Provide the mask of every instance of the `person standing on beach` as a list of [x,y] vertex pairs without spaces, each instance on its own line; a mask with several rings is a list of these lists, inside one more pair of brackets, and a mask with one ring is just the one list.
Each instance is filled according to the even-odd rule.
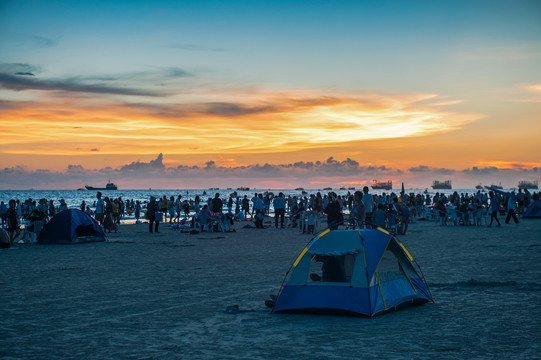
[[21,232],[19,222],[19,217],[17,213],[16,206],[16,202],[13,198],[9,202],[9,207],[7,210],[7,222],[8,230],[10,237],[11,245],[13,246],[15,239],[19,236]]
[[494,219],[498,223],[497,227],[501,226],[501,225],[498,219],[497,214],[499,210],[499,201],[497,195],[492,191],[489,192],[490,202],[490,208],[491,214],[489,227],[491,227]]
[[213,198],[211,204],[212,209],[210,210],[215,213],[222,213],[223,207],[223,202],[220,198],[220,194],[216,192],[214,200]]
[[141,203],[138,199],[135,206],[135,214],[136,224],[139,221],[141,212]]
[[363,187],[363,192],[362,201],[365,207],[365,224],[370,224],[372,220],[372,214],[374,210],[374,201],[373,197],[369,192],[369,188],[366,186]]
[[245,215],[248,215],[249,213],[249,198],[248,200],[247,195],[244,195],[244,198],[242,200],[242,210]]
[[153,226],[155,222],[155,232],[159,234],[159,220],[156,220],[156,213],[159,209],[158,204],[155,197],[151,196],[149,204],[147,206],[147,216],[149,220],[149,232],[153,234]]
[[313,210],[317,213],[318,219],[323,209],[323,200],[320,192],[318,192],[313,201]]
[[507,209],[508,213],[506,218],[505,221],[506,224],[509,224],[511,217],[512,217],[515,223],[518,224],[519,222],[518,217],[517,219],[516,213],[517,195],[516,195],[514,190],[509,194],[507,204]]
[[353,207],[350,214],[350,222],[353,227],[353,229],[357,227],[361,228],[365,220],[366,207],[362,199],[363,195],[360,191],[355,191],[354,196],[354,202]]
[[117,231],[117,227],[115,221],[114,209],[114,205],[112,201],[107,197],[105,197],[105,205],[104,218],[103,222],[104,228],[105,231],[110,233],[113,229],[116,233]]
[[97,192],[97,199],[98,199],[96,203],[95,217],[96,219],[100,224],[100,226],[103,222],[104,218],[104,201],[102,198],[102,194],[101,192]]
[[341,212],[341,207],[338,201],[336,193],[330,191],[329,196],[329,202],[326,208],[328,228],[331,230],[337,230],[339,225],[343,222],[343,216]]
[[278,220],[280,217],[281,221],[281,228],[284,228],[285,206],[285,201],[283,197],[283,193],[281,191],[278,196],[273,199],[273,203],[275,215],[275,227],[278,228]]

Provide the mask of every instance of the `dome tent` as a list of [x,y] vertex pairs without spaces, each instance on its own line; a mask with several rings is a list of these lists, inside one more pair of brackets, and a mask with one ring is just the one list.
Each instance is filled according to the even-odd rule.
[[275,301],[272,312],[281,313],[318,313],[363,316],[371,317],[385,312],[411,305],[434,302],[422,275],[415,267],[413,257],[396,237],[381,229],[362,229],[360,230],[326,230],[316,237],[305,247],[292,266]]
[[68,209],[58,213],[44,226],[37,239],[38,244],[68,244],[90,242],[98,242],[105,241],[105,234],[97,222],[87,214],[77,209]]
[[541,218],[541,200],[537,200],[537,201],[530,205],[527,209],[523,215],[523,218]]

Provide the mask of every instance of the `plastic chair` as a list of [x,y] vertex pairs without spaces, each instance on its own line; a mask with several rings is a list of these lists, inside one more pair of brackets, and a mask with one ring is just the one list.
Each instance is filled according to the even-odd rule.
[[303,233],[309,233],[313,234],[317,232],[318,225],[319,221],[317,213],[313,211],[308,211],[303,214]]

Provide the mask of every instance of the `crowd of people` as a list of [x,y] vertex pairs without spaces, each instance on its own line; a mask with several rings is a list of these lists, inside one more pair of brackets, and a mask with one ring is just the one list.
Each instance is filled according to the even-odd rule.
[[[106,232],[117,232],[121,220],[127,216],[133,217],[138,224],[143,218],[148,220],[150,233],[159,233],[159,223],[167,222],[200,230],[225,229],[230,232],[235,221],[251,221],[256,228],[265,228],[265,218],[274,213],[274,228],[297,227],[308,212],[318,220],[326,219],[327,227],[333,230],[340,228],[378,227],[397,234],[406,234],[411,220],[422,219],[437,219],[443,226],[452,223],[456,225],[480,225],[483,217],[488,226],[501,226],[498,216],[506,214],[505,224],[512,220],[518,224],[518,219],[529,205],[539,199],[540,193],[520,190],[516,192],[493,191],[485,192],[480,190],[471,194],[451,194],[437,193],[433,196],[426,194],[387,193],[371,194],[367,186],[361,191],[339,195],[332,191],[326,194],[319,192],[312,194],[304,193],[300,196],[286,196],[281,192],[276,195],[272,192],[256,193],[250,198],[246,195],[240,196],[234,192],[222,200],[220,192],[205,199],[198,195],[194,197],[170,196],[150,197],[149,201],[133,200],[104,196],[100,191],[96,195],[96,200],[92,205],[82,201],[80,209],[96,219]],[[21,224],[26,222],[28,231],[38,221],[45,223],[58,212],[69,208],[63,198],[56,204],[54,200],[41,199],[37,201],[32,199],[23,200],[11,199],[8,204],[0,203],[0,215],[3,227],[8,231],[11,244],[21,235]]]

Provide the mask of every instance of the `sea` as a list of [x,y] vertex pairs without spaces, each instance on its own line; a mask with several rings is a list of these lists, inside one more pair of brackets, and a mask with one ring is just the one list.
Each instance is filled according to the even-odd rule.
[[[281,192],[286,196],[295,196],[298,198],[315,194],[319,192],[323,195],[327,194],[332,191],[339,195],[344,196],[357,190],[354,189],[306,189],[302,190],[288,189],[253,189],[247,190],[225,189],[174,189],[118,190],[98,190],[105,196],[112,198],[121,198],[125,200],[141,201],[143,203],[148,202],[151,196],[158,198],[165,196],[169,199],[172,195],[176,198],[181,195],[183,199],[193,200],[198,195],[203,202],[214,197],[216,193],[219,193],[221,198],[226,202],[230,195],[235,194],[243,198],[246,194],[250,200],[255,193],[268,193],[277,194]],[[53,200],[56,206],[59,206],[60,200],[64,200],[69,208],[74,208],[79,209],[83,201],[93,209],[95,205],[97,190],[0,190],[0,200],[7,204],[10,199],[19,199],[21,202],[28,199],[39,201],[41,199]],[[406,194],[420,194],[434,196],[437,192],[449,195],[456,191],[459,194],[474,194],[479,190],[473,189],[440,190],[424,189],[405,189]],[[379,195],[384,193],[388,194],[392,193],[399,194],[402,189],[384,190],[375,190],[371,189],[370,193]],[[133,222],[134,218],[129,215],[123,218],[123,222],[128,223]]]

